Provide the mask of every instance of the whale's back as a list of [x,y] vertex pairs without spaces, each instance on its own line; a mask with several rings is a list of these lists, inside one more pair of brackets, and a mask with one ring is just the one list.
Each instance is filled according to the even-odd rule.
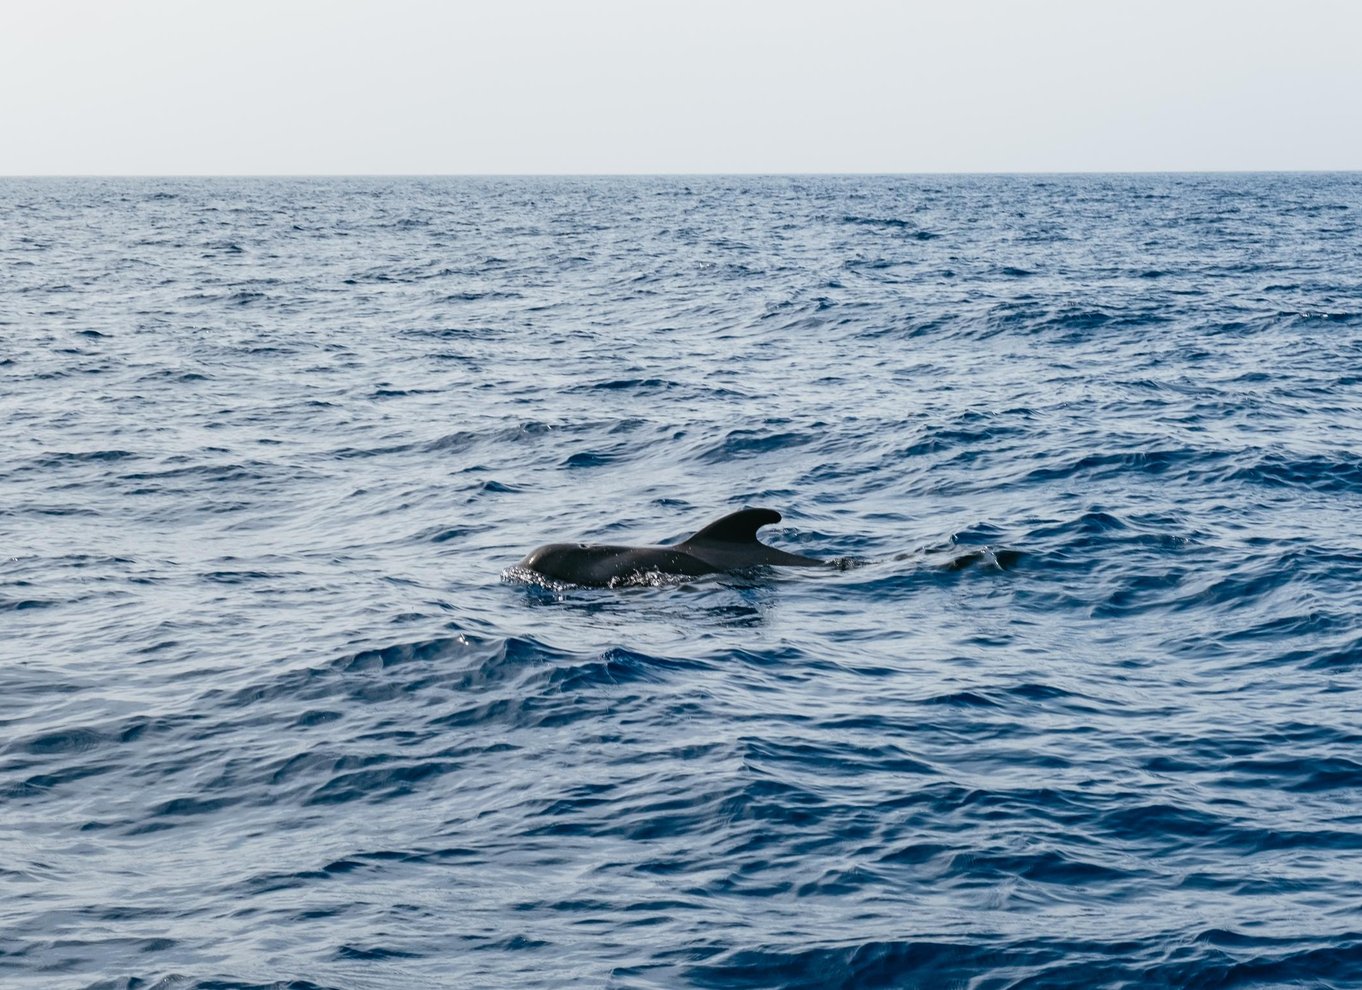
[[556,543],[542,546],[534,550],[521,561],[519,566],[555,580],[581,585],[605,586],[633,575],[654,572],[684,576],[697,576],[712,572],[717,569],[694,556],[673,547],[635,547],[570,543]]

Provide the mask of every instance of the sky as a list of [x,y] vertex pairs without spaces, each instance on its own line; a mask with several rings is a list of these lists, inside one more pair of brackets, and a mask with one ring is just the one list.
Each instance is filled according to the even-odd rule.
[[0,174],[354,174],[947,172],[1362,169],[1362,4],[1349,0],[1010,0],[826,0],[631,0],[453,2],[446,0],[9,0],[0,9]]

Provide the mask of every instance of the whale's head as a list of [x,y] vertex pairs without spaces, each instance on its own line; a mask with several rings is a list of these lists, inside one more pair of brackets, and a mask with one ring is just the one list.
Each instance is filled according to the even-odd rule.
[[628,580],[633,576],[657,573],[681,576],[695,576],[711,572],[716,568],[674,547],[635,547],[574,543],[558,543],[541,546],[524,558],[518,566],[553,580],[577,585],[604,586]]
[[555,543],[541,546],[535,549],[520,562],[519,567],[526,569],[553,580],[575,584],[588,584],[601,583],[603,574],[606,580],[618,571],[617,561],[631,549],[627,547],[576,543]]
[[556,543],[540,546],[527,555],[518,566],[552,578],[569,581],[573,579],[571,575],[578,572],[599,555],[592,553],[602,548],[578,543]]

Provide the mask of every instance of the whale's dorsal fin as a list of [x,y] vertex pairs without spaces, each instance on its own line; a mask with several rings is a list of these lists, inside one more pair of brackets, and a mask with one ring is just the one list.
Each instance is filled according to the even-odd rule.
[[751,508],[732,513],[706,526],[679,545],[685,547],[700,543],[757,544],[757,530],[764,526],[779,522],[782,518],[780,513],[772,509]]
[[706,526],[674,549],[697,558],[716,570],[732,570],[761,565],[816,566],[824,562],[783,551],[759,542],[756,535],[759,528],[782,520],[781,513],[770,509],[745,509],[726,516]]

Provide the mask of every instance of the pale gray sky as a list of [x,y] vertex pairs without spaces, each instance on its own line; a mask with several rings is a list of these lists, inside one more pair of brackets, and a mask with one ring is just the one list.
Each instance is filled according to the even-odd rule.
[[1032,171],[1362,168],[1362,4],[1348,0],[1141,0],[953,0],[949,2],[705,0],[666,2],[493,0],[461,3],[430,0],[7,0],[0,17],[0,174],[504,173]]

